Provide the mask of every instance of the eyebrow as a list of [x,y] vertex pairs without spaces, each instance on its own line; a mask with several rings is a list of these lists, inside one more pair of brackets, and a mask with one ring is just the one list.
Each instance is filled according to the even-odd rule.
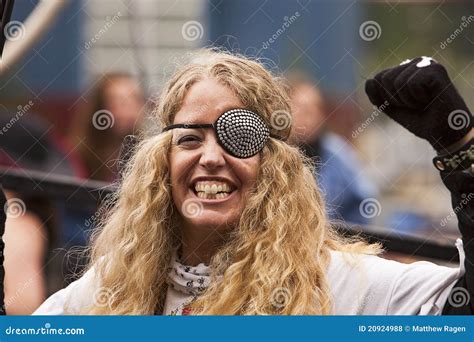
[[164,132],[165,132],[172,129],[179,128],[197,129],[210,128],[214,128],[214,124],[188,124],[185,123],[181,124],[176,124],[170,125],[166,127],[161,131]]

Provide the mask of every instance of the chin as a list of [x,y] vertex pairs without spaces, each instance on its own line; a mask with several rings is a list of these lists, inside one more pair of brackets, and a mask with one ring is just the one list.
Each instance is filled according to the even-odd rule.
[[204,212],[203,215],[198,218],[194,218],[190,220],[190,224],[195,227],[200,227],[207,229],[211,228],[220,230],[224,230],[233,225],[233,224],[228,222],[236,222],[236,220],[228,217],[217,215],[214,213],[207,215]]

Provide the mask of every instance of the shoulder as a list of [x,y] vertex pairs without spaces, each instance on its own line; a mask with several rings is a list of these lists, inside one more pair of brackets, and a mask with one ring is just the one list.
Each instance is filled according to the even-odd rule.
[[321,138],[321,161],[324,166],[320,171],[320,175],[327,184],[327,187],[335,187],[339,185],[345,192],[349,189],[358,194],[358,197],[368,197],[376,194],[376,188],[366,176],[365,172],[353,147],[341,137],[333,133],[327,132]]
[[65,288],[53,294],[32,314],[35,315],[75,315],[82,314],[89,308],[91,308],[95,301],[100,300],[101,291],[94,267],[86,272],[83,276],[69,285]]
[[421,261],[407,264],[385,259],[375,255],[355,254],[333,251],[327,275],[330,288],[335,301],[336,314],[414,314],[427,313],[434,309],[436,303],[443,300],[453,284],[461,277],[463,272],[462,268],[453,268],[441,266],[425,261]]
[[391,292],[396,281],[403,271],[402,264],[373,255],[359,254],[353,254],[344,252],[334,251],[331,254],[331,261],[329,266],[327,275],[332,294],[336,300],[336,311],[345,310],[349,314],[362,314],[361,310],[363,310],[373,302],[378,301],[380,306],[377,313],[384,314],[382,307],[388,307],[389,296],[387,295]]
[[[344,165],[349,165],[353,162],[358,162],[356,154],[352,146],[345,140],[340,136],[334,133],[330,132],[326,132],[321,138],[321,148],[324,153],[331,157],[335,157],[338,161]],[[349,160],[345,161],[347,157]],[[345,156],[343,158],[339,156]]]

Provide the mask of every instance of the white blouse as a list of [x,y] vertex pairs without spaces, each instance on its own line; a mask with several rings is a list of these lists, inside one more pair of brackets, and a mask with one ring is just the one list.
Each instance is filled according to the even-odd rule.
[[[331,252],[331,260],[327,273],[329,286],[333,299],[333,314],[338,315],[440,315],[455,283],[464,273],[464,252],[462,248],[462,242],[459,238],[456,243],[460,256],[460,265],[456,268],[440,266],[430,262],[422,261],[406,264],[369,255],[354,255],[342,252]],[[100,303],[102,297],[106,298],[107,289],[101,288],[92,268],[79,279],[51,296],[35,311],[33,315],[73,315],[80,314],[94,303]],[[193,267],[181,265],[175,258],[171,267],[164,313],[168,315],[190,314],[185,306],[208,285],[209,279],[208,267],[203,264]]]

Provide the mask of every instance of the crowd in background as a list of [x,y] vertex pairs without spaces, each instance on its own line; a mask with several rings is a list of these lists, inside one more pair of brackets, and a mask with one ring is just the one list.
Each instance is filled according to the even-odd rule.
[[[433,239],[447,239],[457,232],[454,220],[439,229],[449,204],[448,193],[440,183],[436,170],[430,171],[433,151],[376,112],[357,96],[357,90],[346,89],[344,93],[327,91],[325,84],[338,83],[338,76],[317,78],[306,70],[319,68],[320,60],[304,49],[305,62],[293,54],[302,49],[286,35],[307,36],[297,29],[304,20],[313,22],[307,6],[299,9],[292,27],[278,38],[279,43],[284,41],[291,45],[267,45],[266,52],[279,51],[273,58],[278,65],[279,59],[300,61],[303,69],[279,67],[285,70],[292,107],[292,133],[289,143],[296,145],[315,163],[315,177],[326,202],[328,218],[335,221],[340,220],[362,227],[372,226],[404,233],[416,234]],[[37,170],[49,175],[69,176],[77,180],[92,180],[110,183],[119,180],[125,138],[151,128],[149,117],[159,87],[154,87],[130,67],[125,67],[117,61],[131,52],[122,48],[123,30],[116,29],[117,34],[108,40],[105,32],[85,49],[89,51],[97,51],[94,65],[107,65],[111,68],[98,67],[97,77],[83,85],[79,98],[54,99],[60,108],[41,108],[39,97],[23,113],[16,103],[28,103],[29,97],[15,97],[15,87],[7,88],[9,101],[0,102],[0,126],[10,128],[0,134],[0,167],[7,170]],[[6,188],[5,192],[9,200],[20,199],[26,211],[20,217],[7,217],[5,236],[5,301],[8,314],[30,314],[51,294],[79,276],[87,255],[73,255],[70,251],[87,248],[94,225],[90,223],[98,208],[92,203],[77,203],[24,195]],[[370,51],[364,57],[368,62],[362,65],[348,46],[342,60],[328,62],[330,71],[342,69],[340,62],[353,59],[352,64],[359,68],[359,77],[368,77],[371,71],[366,65],[382,68],[380,62],[389,64],[408,56],[397,50],[395,33],[385,28],[401,26],[399,22],[392,23],[394,13],[383,8],[383,3],[366,9],[367,15],[378,16],[387,24],[382,32],[386,39],[371,42]],[[183,54],[190,41],[186,36],[181,47],[165,35],[160,37],[166,48],[149,49],[167,53],[145,57],[153,65],[174,55]],[[112,17],[110,32],[118,27],[124,14],[113,7],[110,2],[104,2],[103,7],[97,5],[92,17]],[[219,37],[237,22],[223,22],[218,12],[220,2],[210,1],[211,27]],[[182,6],[173,7],[160,18],[165,24],[181,14],[191,23],[189,12],[198,12],[196,3],[185,2]],[[412,7],[408,5],[397,7],[402,18],[405,12],[409,22],[414,23],[408,14],[417,11],[430,11],[436,7]],[[445,59],[441,54],[437,58],[449,68],[455,68],[448,61],[462,61],[463,53],[452,53]],[[338,33],[327,42],[319,41],[315,46],[346,46],[347,42],[335,44],[335,39],[350,39]],[[360,207],[367,199],[376,204],[376,215],[365,213]],[[422,35],[425,25],[411,25],[408,36]],[[405,51],[417,51],[415,39],[406,42],[401,38]],[[348,73],[344,71],[341,76],[352,80],[356,72]],[[377,51],[392,51],[388,58],[379,56]],[[322,19],[324,10],[331,11],[328,4],[324,9],[315,13]],[[223,1],[228,7],[237,6],[243,11],[245,7]],[[445,32],[432,27],[432,32],[445,36]],[[255,32],[248,33],[242,40],[251,39]],[[117,46],[111,47],[110,40],[118,39]],[[340,21],[348,26],[355,19]],[[159,75],[169,72],[157,67]],[[144,42],[137,49],[147,50]],[[67,23],[75,24],[75,15]],[[406,135],[394,142],[391,138]],[[57,46],[45,50],[59,51]],[[352,8],[348,13],[359,16]],[[318,51],[326,60],[331,58]],[[285,15],[294,11],[286,8]],[[470,83],[462,78],[455,81]],[[78,2],[71,2],[75,10]],[[462,37],[457,41],[466,43]],[[359,44],[370,44],[363,40]]]
[[[60,248],[64,258],[71,248],[86,247],[94,227],[85,224],[98,208],[93,205],[88,205],[36,199],[41,206],[33,206],[34,199],[22,198],[26,204],[27,212],[19,218],[7,219],[5,238],[6,246],[6,297],[7,309],[10,314],[29,314],[44,300],[51,287],[59,288],[77,277],[84,262],[74,257],[59,269],[49,269],[52,273],[59,272],[63,274],[54,276],[44,271],[52,249]],[[52,138],[46,140],[48,148],[55,150],[61,163],[62,174],[82,179],[89,179],[107,182],[117,181],[119,162],[124,140],[127,136],[139,134],[144,122],[146,99],[136,78],[124,73],[106,74],[99,80],[87,105],[76,114],[69,133],[64,139]],[[336,220],[342,220],[355,224],[368,224],[369,220],[360,214],[359,205],[363,199],[375,195],[374,187],[362,173],[355,153],[342,137],[328,131],[325,126],[326,114],[323,96],[312,81],[290,76],[289,84],[293,108],[293,134],[290,142],[300,147],[302,151],[316,163],[315,179],[320,186],[327,203],[329,218]],[[94,117],[94,113],[112,113],[114,124],[104,131],[97,127]],[[28,170],[48,171],[48,166],[44,165],[46,158],[30,161],[25,160]],[[22,284],[28,284],[29,290],[21,294],[21,300],[13,300]],[[23,168],[22,163],[9,164],[5,162],[2,167]],[[21,198],[20,194],[8,191],[7,198]],[[48,284],[47,278],[58,279],[57,284]],[[7,156],[16,152],[4,149],[3,153]],[[44,207],[49,207],[46,216]]]

